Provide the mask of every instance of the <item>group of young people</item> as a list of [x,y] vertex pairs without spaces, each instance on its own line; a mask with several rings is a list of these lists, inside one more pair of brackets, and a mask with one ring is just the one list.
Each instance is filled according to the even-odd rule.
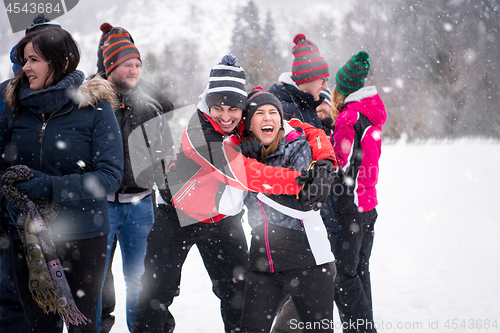
[[[18,327],[27,323],[31,332],[61,332],[65,323],[69,332],[109,332],[113,322],[108,305],[111,258],[116,242],[121,246],[127,290],[127,324],[130,332],[173,332],[176,323],[168,308],[179,293],[182,266],[190,249],[196,245],[211,279],[214,293],[220,300],[225,332],[288,332],[294,324],[306,332],[332,332],[335,300],[343,323],[364,321],[362,326],[346,325],[344,332],[374,332],[368,260],[371,252],[377,201],[375,189],[381,145],[381,129],[386,117],[383,104],[374,87],[363,87],[370,65],[367,52],[359,52],[336,72],[333,94],[327,88],[330,68],[315,44],[300,33],[294,40],[292,73],[284,73],[268,92],[259,86],[247,92],[245,72],[229,54],[211,69],[206,89],[200,94],[197,109],[187,124],[179,147],[174,147],[166,119],[173,107],[168,98],[141,79],[141,55],[127,30],[104,23],[98,49],[98,73],[87,80],[78,67],[79,51],[73,36],[59,26],[45,21],[34,24],[46,26],[29,32],[16,46],[12,55],[22,68],[2,88],[3,112],[0,121],[1,206],[7,217],[1,226],[9,230],[13,277],[2,267],[2,285],[14,280],[25,317],[18,320]],[[249,249],[241,223],[245,208],[252,231]],[[149,165],[137,173],[137,151]],[[0,311],[0,321],[10,314]],[[156,186],[162,189],[154,199]],[[132,133],[141,133],[140,140]]]

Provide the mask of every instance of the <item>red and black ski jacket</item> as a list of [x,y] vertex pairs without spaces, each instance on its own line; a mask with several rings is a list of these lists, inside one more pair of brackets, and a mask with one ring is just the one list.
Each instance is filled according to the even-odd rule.
[[[301,172],[284,168],[267,166],[254,159],[247,158],[239,152],[240,136],[243,129],[243,122],[238,126],[236,132],[230,135],[224,133],[208,114],[198,110],[191,118],[183,134],[180,146],[175,160],[169,167],[166,177],[170,190],[170,198],[163,198],[174,206],[183,217],[187,217],[199,222],[212,223],[220,221],[226,215],[219,213],[218,204],[227,184],[241,190],[273,194],[299,194],[300,188],[294,180]],[[313,159],[332,159],[336,165],[333,148],[324,132],[294,119],[292,126],[299,126],[303,128],[313,149]]]

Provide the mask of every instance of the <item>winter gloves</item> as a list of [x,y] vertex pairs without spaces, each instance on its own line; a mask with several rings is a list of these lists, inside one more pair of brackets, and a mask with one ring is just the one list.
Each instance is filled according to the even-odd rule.
[[297,184],[302,184],[304,185],[301,191],[299,198],[302,202],[303,206],[309,206],[315,210],[319,210],[325,203],[328,197],[333,182],[336,175],[335,167],[332,161],[324,159],[316,162],[314,166],[306,171],[302,171],[302,175],[296,178]]
[[34,175],[34,178],[23,182],[17,182],[12,185],[25,194],[32,200],[44,197],[52,197],[52,182],[51,177],[44,173],[31,169]]
[[244,142],[240,145],[240,147],[241,153],[247,157],[252,158],[259,160],[261,153],[262,148],[262,144],[257,142],[258,141],[251,140]]
[[[310,209],[318,210],[325,204],[331,189],[331,187],[337,174],[334,163],[331,160],[323,159],[317,161],[311,168],[306,171],[302,171],[302,174],[296,178],[297,185],[304,184],[298,198],[300,204],[305,210]],[[250,139],[249,141],[243,142],[240,146],[241,153],[247,157],[259,160],[260,156],[261,156],[262,144]]]

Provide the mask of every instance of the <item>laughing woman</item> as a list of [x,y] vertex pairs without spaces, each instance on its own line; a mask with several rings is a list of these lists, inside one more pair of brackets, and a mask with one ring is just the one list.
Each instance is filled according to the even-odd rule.
[[[304,332],[333,332],[333,286],[331,282],[334,274],[333,257],[325,228],[319,212],[302,206],[296,196],[286,195],[265,195],[261,193],[248,193],[244,201],[248,209],[248,221],[252,228],[252,236],[242,318],[242,332],[269,332],[277,312],[286,298],[290,295],[300,317],[292,319],[290,329],[302,328]],[[264,164],[289,168],[301,171],[307,169],[312,162],[311,148],[300,128],[293,128],[283,120],[283,113],[280,101],[273,95],[259,88],[255,88],[248,96],[248,105],[245,114],[245,128],[249,129],[250,135],[242,145],[242,152],[257,158]]]
[[28,34],[18,43],[14,54],[22,66],[22,73],[10,81],[6,90],[4,114],[0,120],[0,169],[2,176],[1,204],[11,217],[8,231],[13,239],[13,264],[17,289],[32,332],[59,332],[65,322],[69,332],[97,332],[96,311],[104,273],[109,225],[106,196],[119,188],[123,173],[123,151],[119,129],[110,101],[114,103],[112,89],[106,81],[99,78],[82,85],[85,75],[76,69],[80,58],[78,46],[70,34],[62,29],[48,29]]

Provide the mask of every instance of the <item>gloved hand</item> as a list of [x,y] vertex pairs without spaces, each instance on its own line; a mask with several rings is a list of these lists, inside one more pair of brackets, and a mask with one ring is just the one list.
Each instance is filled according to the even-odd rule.
[[52,197],[52,182],[51,177],[46,174],[36,170],[31,169],[35,176],[35,177],[29,180],[22,182],[17,182],[12,185],[25,194],[32,200],[44,197]]
[[245,142],[244,142],[240,145],[241,153],[245,156],[250,158],[259,159],[261,155],[262,144],[257,142],[258,141],[250,140]]
[[326,202],[333,182],[336,175],[335,167],[332,161],[326,159],[317,161],[315,165],[310,169],[306,171],[302,171],[302,174],[296,178],[297,184],[304,184],[299,197],[303,206],[309,206],[318,211]]

